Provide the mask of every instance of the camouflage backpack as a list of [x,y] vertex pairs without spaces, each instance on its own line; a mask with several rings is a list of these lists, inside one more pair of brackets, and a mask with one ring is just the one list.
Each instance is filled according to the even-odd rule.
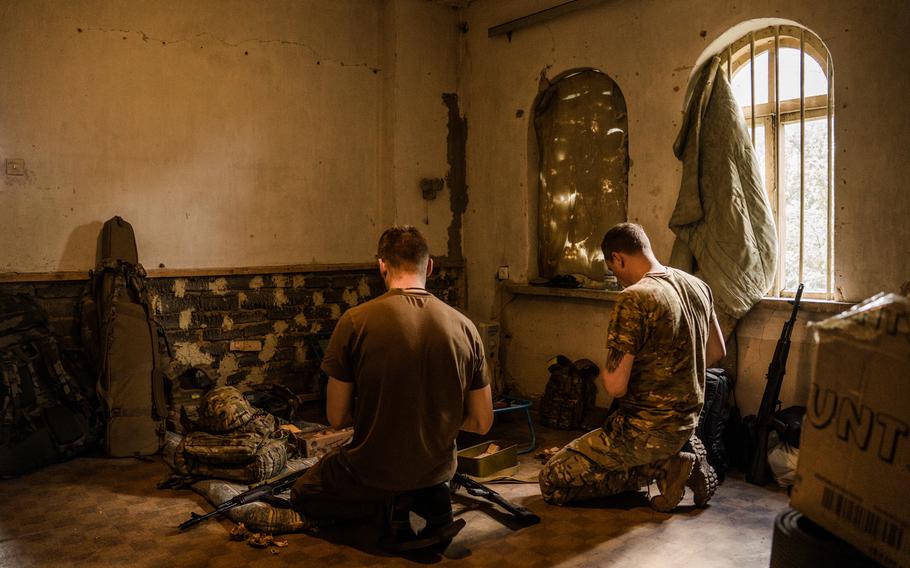
[[586,413],[594,406],[596,395],[596,386],[594,381],[600,371],[597,365],[587,359],[580,359],[574,362],[559,354],[549,365],[550,377],[539,404],[541,424],[549,427],[563,429],[577,429],[582,427]]
[[187,434],[177,449],[175,457],[175,467],[180,474],[205,476],[249,483],[258,482],[276,475],[283,469],[287,460],[286,437],[273,416],[263,411],[255,409],[241,392],[233,387],[225,386],[212,389],[204,397],[198,409],[197,429]]
[[0,476],[19,475],[47,464],[68,459],[86,450],[95,441],[94,412],[88,395],[80,384],[64,368],[56,342],[48,328],[46,314],[33,298],[23,295],[0,295]]

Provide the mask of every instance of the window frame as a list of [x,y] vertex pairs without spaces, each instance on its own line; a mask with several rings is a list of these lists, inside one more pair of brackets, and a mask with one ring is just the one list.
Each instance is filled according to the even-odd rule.
[[[834,84],[834,66],[829,51],[820,38],[805,27],[790,25],[773,25],[746,34],[731,44],[719,54],[730,82],[739,69],[750,63],[751,105],[740,106],[754,146],[757,126],[764,126],[764,182],[778,230],[778,268],[770,294],[773,297],[793,297],[796,291],[785,287],[785,253],[786,217],[782,183],[781,157],[784,139],[781,133],[785,124],[800,124],[800,256],[797,281],[803,281],[803,271],[806,188],[805,151],[805,123],[825,116],[827,123],[827,164],[826,291],[805,292],[803,297],[828,300],[834,299],[836,290],[834,264],[834,195],[833,172],[834,146],[833,134]],[[783,47],[800,50],[800,98],[781,101],[779,97],[779,54]],[[805,97],[805,56],[811,57],[819,66],[827,79],[827,94]],[[756,98],[755,61],[763,52],[768,52],[768,84],[767,103],[753,104]]]

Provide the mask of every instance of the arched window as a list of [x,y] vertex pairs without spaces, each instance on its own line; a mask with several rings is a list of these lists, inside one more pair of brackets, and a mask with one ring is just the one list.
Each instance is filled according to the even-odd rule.
[[600,243],[605,232],[614,224],[627,220],[628,155],[626,106],[622,93],[612,79],[603,73],[592,69],[569,71],[556,78],[539,96],[534,109],[534,126],[539,160],[538,237],[538,264],[540,276],[546,278],[566,274],[581,275],[596,281],[604,281],[604,266]]
[[799,282],[804,282],[807,296],[831,298],[834,290],[833,275],[833,68],[830,55],[824,43],[811,31],[797,26],[779,25],[752,32],[730,45],[722,55],[737,100],[742,108],[762,171],[762,178],[778,222],[779,250],[779,273],[773,292],[775,296],[793,294]]

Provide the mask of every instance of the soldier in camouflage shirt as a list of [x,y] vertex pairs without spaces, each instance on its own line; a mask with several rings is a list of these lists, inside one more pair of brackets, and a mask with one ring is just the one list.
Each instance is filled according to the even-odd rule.
[[608,357],[600,376],[607,391],[615,400],[615,409],[603,427],[575,439],[549,460],[540,473],[540,485],[545,501],[557,505],[634,490],[656,479],[660,493],[650,501],[655,510],[670,511],[680,502],[686,485],[694,490],[696,505],[703,506],[711,496],[717,479],[694,432],[704,400],[705,369],[725,354],[709,288],[700,279],[657,263],[642,227],[624,222],[607,231],[602,244],[606,263],[625,287],[613,311],[607,338]]

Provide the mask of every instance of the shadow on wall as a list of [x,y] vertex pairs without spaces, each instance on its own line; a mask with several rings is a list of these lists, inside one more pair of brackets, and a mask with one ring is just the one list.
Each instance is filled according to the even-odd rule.
[[100,251],[100,239],[103,223],[99,221],[93,221],[76,227],[69,236],[58,263],[58,270],[88,270],[94,267]]

